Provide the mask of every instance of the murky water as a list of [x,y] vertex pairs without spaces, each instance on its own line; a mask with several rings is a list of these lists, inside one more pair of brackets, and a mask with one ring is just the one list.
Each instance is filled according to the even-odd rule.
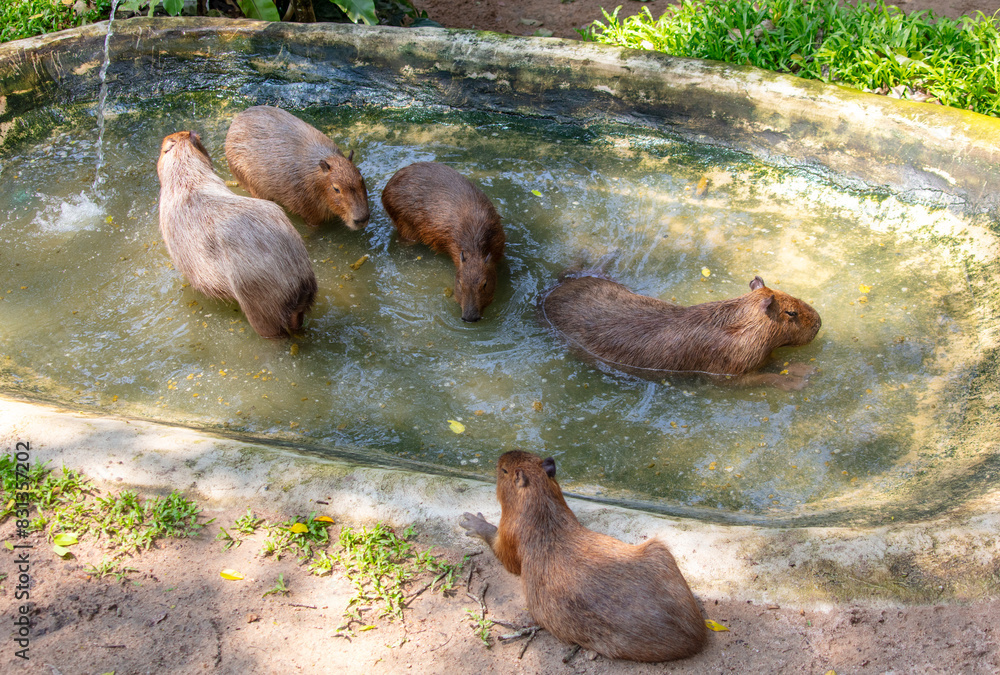
[[[294,217],[313,259],[320,290],[303,334],[288,342],[269,342],[255,335],[236,305],[211,300],[190,289],[170,264],[158,231],[156,161],[162,136],[188,127],[200,131],[221,175],[230,181],[222,150],[228,121],[244,104],[204,96],[160,102],[146,110],[116,110],[105,128],[102,194],[92,193],[97,139],[92,126],[53,126],[41,139],[0,160],[0,327],[0,383],[6,391],[57,398],[79,406],[325,445],[358,444],[408,459],[489,475],[499,453],[517,447],[555,456],[564,486],[579,493],[751,513],[785,513],[859,490],[889,491],[943,451],[960,420],[977,353],[976,319],[960,253],[940,237],[964,226],[945,211],[901,204],[889,196],[839,192],[817,179],[763,167],[738,156],[620,130],[587,131],[495,117],[311,110],[300,114],[353,149],[370,191],[373,221],[364,233],[332,225],[311,233]],[[753,275],[812,304],[822,315],[824,327],[810,346],[777,350],[775,369],[787,361],[807,362],[819,370],[802,392],[733,388],[681,377],[658,384],[600,371],[578,361],[535,321],[535,298],[569,264],[612,254],[607,272],[636,291],[688,305],[744,294]],[[401,246],[378,199],[394,171],[421,159],[445,162],[476,181],[497,204],[509,241],[496,300],[479,324],[463,324],[457,303],[446,295],[455,275],[451,261],[421,246]],[[463,422],[465,433],[453,434],[448,420]],[[371,257],[355,271],[350,265],[367,253]]]

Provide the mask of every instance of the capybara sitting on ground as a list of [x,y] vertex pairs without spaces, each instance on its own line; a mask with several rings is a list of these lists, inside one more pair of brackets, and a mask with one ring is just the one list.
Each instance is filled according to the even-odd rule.
[[486,195],[458,172],[442,164],[430,162],[418,162],[398,170],[389,181],[382,193],[381,201],[403,240],[423,242],[437,252],[448,254],[457,268],[454,295],[462,308],[462,320],[469,322],[478,321],[494,297],[498,263],[504,252],[505,238],[499,215]]
[[557,638],[597,652],[607,657],[656,662],[688,657],[701,649],[706,639],[706,625],[689,588],[666,545],[654,538],[639,545],[630,545],[582,526],[566,503],[555,477],[555,462],[520,450],[502,454],[497,465],[497,497],[502,510],[498,528],[489,523],[479,514],[464,513],[461,524],[470,536],[481,536],[509,572],[521,575],[528,610],[535,621]]
[[255,197],[275,201],[293,213],[302,217],[309,226],[315,228],[337,215],[351,230],[360,230],[367,225],[370,215],[366,185],[353,161],[353,152],[346,158],[334,142],[314,127],[285,111],[271,106],[255,106],[236,115],[226,136],[225,151],[230,171],[242,187]]
[[266,338],[279,338],[299,329],[316,293],[317,284],[308,254],[301,238],[281,208],[272,202],[233,194],[213,171],[211,160],[197,133],[185,131],[169,135],[163,140],[157,167],[160,182],[159,225],[168,252],[175,266],[197,290],[211,297],[237,300],[255,332]]
[[684,307],[633,293],[620,284],[598,276],[569,276],[542,295],[537,302],[540,321],[558,331],[583,358],[591,357],[625,372],[649,379],[660,379],[670,372],[700,373],[734,380],[744,385],[771,384],[784,389],[801,389],[811,368],[802,364],[790,367],[787,373],[752,373],[767,362],[772,351],[778,347],[806,345],[815,337],[821,326],[821,317],[810,305],[783,292],[767,288],[759,275],[750,282],[751,292],[737,298]]

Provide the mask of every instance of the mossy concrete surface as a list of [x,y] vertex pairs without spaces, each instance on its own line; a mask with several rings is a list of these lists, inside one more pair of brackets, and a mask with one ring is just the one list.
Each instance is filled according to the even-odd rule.
[[[886,188],[905,198],[954,205],[971,211],[996,213],[1000,207],[1000,120],[967,111],[893,99],[753,68],[560,39],[515,37],[484,32],[427,28],[407,29],[330,24],[291,24],[204,18],[140,19],[115,21],[107,80],[109,101],[122,107],[181,92],[214,91],[255,102],[297,107],[341,105],[479,110],[582,124],[621,123],[672,133],[682,138],[743,151],[769,161],[805,167],[847,186]],[[0,45],[0,149],[30,134],[28,112],[46,106],[97,100],[106,25],[100,24]]]
[[[73,412],[42,404],[0,398],[2,452],[13,452],[18,442],[29,443],[31,462],[50,462],[50,467],[80,470],[105,489],[133,488],[160,495],[178,489],[208,510],[233,507],[290,515],[317,511],[347,524],[362,525],[381,520],[399,527],[414,523],[437,544],[462,548],[476,547],[457,526],[463,511],[480,512],[496,524],[500,514],[492,483],[365,466],[338,459],[308,457],[296,452],[214,436],[195,430],[143,421]],[[933,520],[875,527],[783,528],[714,525],[691,519],[676,519],[569,498],[571,507],[586,526],[635,544],[653,535],[668,543],[693,589],[703,599],[751,600],[820,608],[838,601],[879,605],[925,602],[966,602],[996,597],[1000,588],[1000,489]]]

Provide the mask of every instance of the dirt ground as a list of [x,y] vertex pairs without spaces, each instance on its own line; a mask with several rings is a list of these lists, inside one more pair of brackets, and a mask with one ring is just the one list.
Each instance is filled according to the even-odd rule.
[[[580,652],[565,661],[570,648],[543,632],[524,648],[524,640],[499,643],[497,637],[511,630],[495,625],[489,649],[474,635],[467,611],[482,612],[477,596],[483,598],[488,618],[519,626],[530,624],[518,578],[507,573],[484,547],[470,540],[467,547],[433,549],[455,563],[466,553],[477,551],[457,590],[446,597],[429,591],[414,597],[402,621],[372,619],[377,627],[349,639],[333,636],[353,589],[340,572],[317,578],[288,555],[280,561],[261,555],[262,533],[255,534],[239,547],[226,551],[215,538],[220,523],[229,527],[242,511],[205,512],[204,517],[217,519],[196,538],[166,540],[126,562],[139,570],[121,580],[92,578],[83,571],[108,552],[87,541],[74,548],[74,559],[60,560],[38,533],[26,540],[15,538],[13,520],[0,525],[0,540],[34,544],[31,554],[32,635],[28,662],[15,657],[16,574],[0,581],[0,614],[5,622],[0,650],[0,672],[54,675],[168,673],[488,673],[829,673],[1000,673],[1000,601],[988,601],[966,606],[875,606],[858,597],[856,605],[826,608],[761,605],[724,597],[704,597],[694,588],[706,616],[725,625],[730,631],[712,633],[705,651],[691,659],[667,664],[633,664]],[[542,26],[560,37],[577,37],[574,30],[601,16],[599,7],[619,4],[600,0],[416,0],[417,5],[446,27],[479,28],[526,36]],[[902,5],[906,10],[927,9],[952,17],[979,11],[993,15],[1000,3],[981,0],[912,0]],[[655,15],[663,11],[667,0],[645,3],[623,0],[623,13],[634,13],[647,5]],[[282,574],[291,594],[261,597]],[[246,575],[242,581],[224,581],[218,571],[233,568]],[[272,522],[300,514],[264,513]],[[427,582],[425,578],[409,589],[413,594]]]
[[[707,649],[691,659],[665,664],[635,664],[580,652],[565,661],[570,648],[543,632],[526,646],[524,640],[497,642],[513,630],[494,625],[488,649],[473,632],[468,612],[482,613],[478,597],[484,598],[487,618],[522,627],[530,624],[518,578],[508,574],[484,547],[469,540],[469,547],[431,550],[455,563],[476,550],[455,591],[445,596],[430,591],[417,594],[431,578],[419,578],[407,591],[413,597],[402,621],[363,615],[377,627],[348,638],[334,636],[353,588],[336,568],[332,576],[316,577],[291,554],[278,561],[261,553],[262,532],[249,536],[241,546],[226,551],[215,537],[220,523],[229,529],[240,511],[205,512],[204,517],[217,519],[195,538],[163,540],[149,551],[125,560],[138,571],[121,580],[92,578],[83,571],[109,553],[85,539],[69,561],[57,558],[38,533],[27,539],[15,539],[12,520],[0,527],[0,539],[30,545],[32,630],[28,663],[16,658],[10,622],[21,603],[15,599],[15,574],[0,582],[0,613],[5,619],[5,639],[0,652],[0,672],[54,675],[177,673],[490,673],[829,673],[1000,673],[1000,649],[995,636],[1000,619],[1000,601],[966,606],[875,607],[861,604],[824,610],[756,604],[724,598],[699,597],[705,616],[726,625],[730,631],[711,633]],[[281,574],[290,595],[264,595]],[[218,572],[233,568],[246,576],[242,581],[227,581]],[[276,522],[290,514],[261,514]]]
[[[620,5],[619,17],[639,14],[645,6],[657,18],[672,4],[669,0],[652,0],[645,2],[634,0],[415,0],[414,5],[427,12],[429,17],[447,27],[458,28],[473,28],[517,35],[533,35],[538,28],[550,30],[555,37],[580,38],[575,29],[584,28],[596,19],[603,21],[602,7],[610,13]],[[895,4],[905,11],[932,10],[936,15],[956,18],[965,15],[974,16],[978,10],[990,17],[1000,9],[1000,0],[902,0],[885,4]]]

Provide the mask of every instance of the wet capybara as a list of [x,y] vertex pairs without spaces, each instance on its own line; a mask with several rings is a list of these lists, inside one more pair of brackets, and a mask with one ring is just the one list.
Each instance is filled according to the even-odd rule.
[[751,292],[736,298],[685,307],[633,293],[621,284],[602,277],[584,275],[568,277],[539,297],[538,304],[539,321],[557,330],[583,358],[592,358],[625,372],[650,379],[660,379],[669,372],[698,373],[715,376],[717,380],[731,379],[743,385],[771,384],[784,389],[801,389],[812,369],[802,364],[793,365],[783,373],[755,373],[777,347],[806,345],[815,337],[821,326],[821,317],[810,305],[783,292],[768,288],[758,275],[750,283]]
[[315,228],[337,216],[352,230],[360,230],[368,224],[370,215],[366,185],[353,161],[353,149],[347,158],[331,139],[314,127],[288,112],[269,106],[255,106],[237,114],[226,136],[225,151],[230,170],[240,185],[255,197],[275,201],[293,213],[302,217],[309,226]]
[[635,546],[583,527],[567,504],[555,478],[555,460],[520,451],[503,453],[497,463],[497,497],[502,510],[498,528],[487,522],[481,514],[464,513],[461,524],[469,536],[481,536],[509,572],[521,575],[528,610],[535,621],[557,638],[597,652],[607,657],[653,662],[689,657],[701,649],[706,639],[706,627],[699,608],[669,549],[660,540],[652,539]]
[[159,225],[170,259],[195,289],[211,297],[237,300],[255,332],[266,338],[284,337],[301,327],[304,314],[312,304],[317,288],[317,282],[303,241],[281,207],[269,201],[235,195],[214,172],[209,155],[196,132],[183,131],[169,135],[163,140],[157,167],[160,182]]
[[435,162],[417,162],[401,169],[394,174],[383,190],[381,200],[402,239],[424,243],[437,252],[448,254],[457,268],[453,295],[462,307],[462,320],[469,322],[479,321],[486,307],[493,301],[497,275],[497,265],[503,254],[505,243],[505,234],[497,211],[487,196],[466,178],[450,167]]

